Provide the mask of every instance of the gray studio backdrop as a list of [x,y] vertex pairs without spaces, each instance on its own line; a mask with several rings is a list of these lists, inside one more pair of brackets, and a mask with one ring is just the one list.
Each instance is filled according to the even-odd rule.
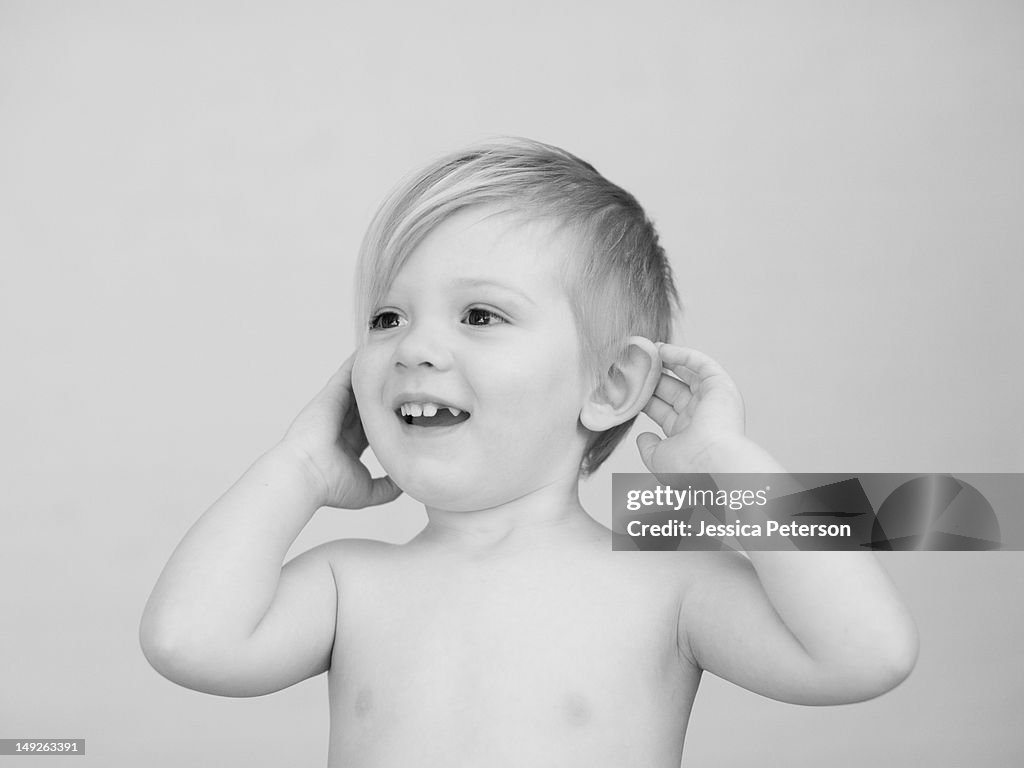
[[[137,646],[137,619],[161,566],[189,525],[281,432],[353,346],[351,293],[354,252],[375,205],[399,177],[442,151],[494,134],[519,134],[566,146],[638,196],[660,228],[687,306],[681,338],[718,358],[737,379],[747,400],[749,431],[793,471],[1004,472],[1024,470],[1020,290],[1024,280],[1024,6],[1013,2],[523,3],[490,11],[481,3],[0,2],[0,360],[0,663],[0,738],[86,738],[88,753],[76,766],[324,765],[328,702],[323,678],[256,700],[230,700],[193,693],[166,682],[148,667]],[[919,622],[923,646],[916,673],[898,690],[866,705],[813,709],[775,703],[706,678],[691,721],[684,762],[696,766],[1006,765],[1021,749],[1023,559],[1019,553],[903,553],[883,557]],[[345,535],[404,541],[425,521],[417,504],[402,498],[386,509],[319,513],[294,550]],[[643,470],[629,440],[583,492],[594,517],[608,522],[611,473]]]

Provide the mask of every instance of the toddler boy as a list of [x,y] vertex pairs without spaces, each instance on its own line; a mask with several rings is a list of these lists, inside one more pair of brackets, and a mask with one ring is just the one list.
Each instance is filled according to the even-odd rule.
[[[636,445],[651,472],[774,472],[781,468],[744,435],[742,398],[723,368],[698,351],[668,344],[676,296],[669,266],[652,226],[636,200],[586,163],[557,148],[521,139],[476,146],[436,162],[400,187],[380,210],[364,240],[358,276],[361,344],[270,450],[196,522],[169,560],[146,607],[141,628],[142,649],[157,671],[184,686],[221,695],[258,696],[329,671],[331,766],[679,766],[689,713],[704,669],[783,702],[822,704],[859,701],[889,690],[909,673],[916,655],[916,629],[871,553],[784,552],[716,553],[612,552],[610,534],[579,505],[578,478],[598,468],[643,410],[666,435],[641,434]],[[402,546],[364,540],[329,541],[281,565],[291,544],[319,507],[357,508],[390,502],[403,491],[424,504],[429,523]],[[370,444],[388,476],[374,479],[359,458]]]

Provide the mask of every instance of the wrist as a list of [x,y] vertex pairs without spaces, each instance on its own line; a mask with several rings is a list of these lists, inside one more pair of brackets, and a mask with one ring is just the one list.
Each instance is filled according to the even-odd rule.
[[283,440],[261,457],[259,461],[266,464],[271,472],[289,484],[297,486],[302,496],[315,509],[327,504],[328,492],[326,480],[308,452],[300,446]]
[[699,454],[695,462],[699,471],[711,474],[722,473],[738,473],[755,474],[784,472],[783,467],[764,449],[744,435],[737,434],[726,437],[712,443]]

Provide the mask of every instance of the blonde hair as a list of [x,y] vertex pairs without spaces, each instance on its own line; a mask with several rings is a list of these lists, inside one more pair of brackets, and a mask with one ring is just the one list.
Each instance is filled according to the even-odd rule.
[[[522,138],[504,138],[475,145],[437,160],[399,185],[381,206],[370,225],[361,246],[357,276],[358,323],[364,334],[371,310],[380,304],[406,260],[429,231],[454,213],[471,206],[493,206],[499,211],[551,219],[575,233],[577,246],[561,265],[564,282],[580,331],[583,357],[600,383],[609,368],[624,357],[627,337],[638,334],[654,341],[670,341],[674,314],[679,304],[669,264],[652,223],[634,197],[599,174],[592,165],[557,147]],[[581,474],[590,474],[605,460],[632,425],[631,421],[591,436],[581,462]]]

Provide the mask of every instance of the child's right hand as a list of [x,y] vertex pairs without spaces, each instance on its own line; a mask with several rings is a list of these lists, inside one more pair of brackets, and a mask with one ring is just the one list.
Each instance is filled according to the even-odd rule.
[[398,497],[402,492],[388,476],[374,478],[359,458],[368,446],[352,388],[351,377],[355,354],[352,354],[322,389],[294,420],[278,447],[301,462],[318,491],[322,506],[354,509],[386,503]]

